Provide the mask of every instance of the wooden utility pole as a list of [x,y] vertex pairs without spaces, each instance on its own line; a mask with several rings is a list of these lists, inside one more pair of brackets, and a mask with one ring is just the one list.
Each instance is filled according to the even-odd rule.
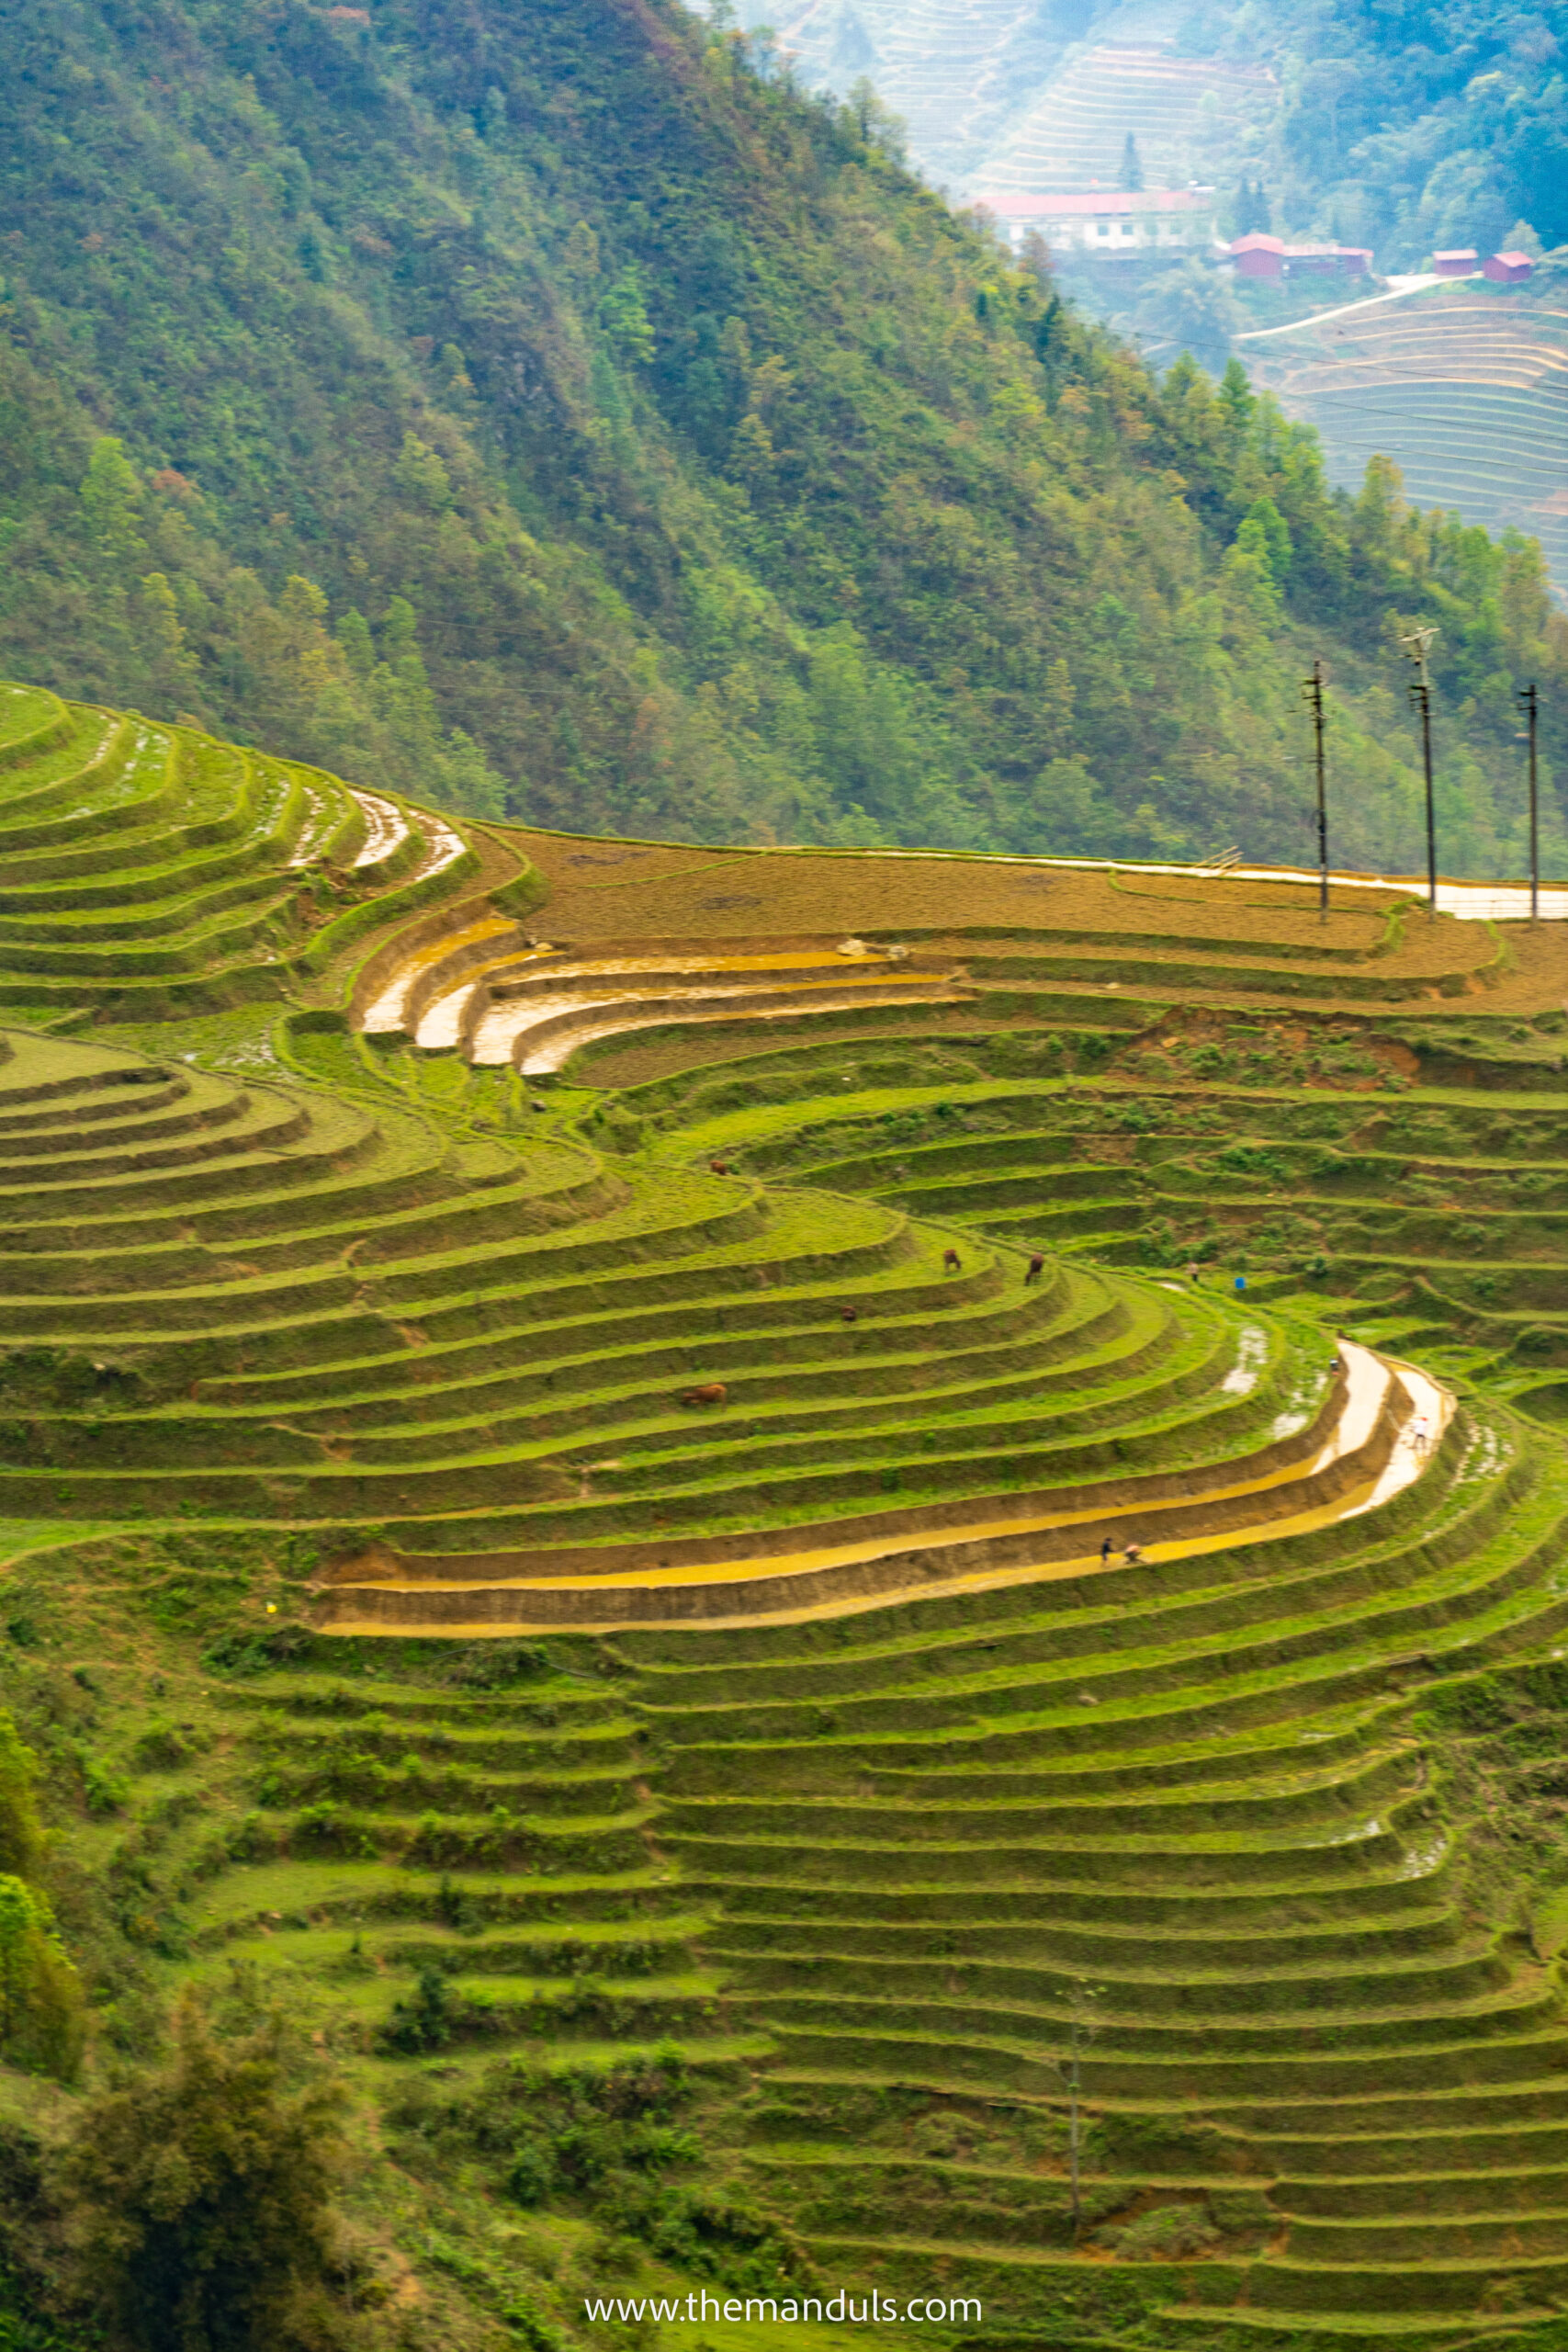
[[1435,917],[1437,907],[1437,867],[1435,807],[1431,735],[1430,690],[1427,670],[1427,653],[1431,640],[1438,633],[1434,626],[1418,628],[1400,640],[1408,659],[1416,665],[1417,674],[1409,690],[1421,716],[1425,779],[1429,913]]
[[1540,876],[1537,736],[1538,712],[1538,689],[1534,683],[1517,693],[1517,698],[1526,711],[1529,761],[1530,895],[1530,918],[1533,922],[1539,919],[1539,886]]
[[1320,657],[1314,661],[1313,675],[1303,684],[1303,690],[1313,714],[1315,741],[1316,808],[1320,895],[1320,919],[1325,922],[1329,904],[1329,883],[1325,782],[1324,685],[1325,682],[1325,666]]

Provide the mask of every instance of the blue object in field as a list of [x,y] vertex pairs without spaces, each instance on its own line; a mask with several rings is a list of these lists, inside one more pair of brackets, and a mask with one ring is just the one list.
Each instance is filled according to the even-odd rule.
[[1234,1290],[1238,1294],[1245,1292],[1247,1286],[1245,1275],[1239,1273],[1235,1277]]

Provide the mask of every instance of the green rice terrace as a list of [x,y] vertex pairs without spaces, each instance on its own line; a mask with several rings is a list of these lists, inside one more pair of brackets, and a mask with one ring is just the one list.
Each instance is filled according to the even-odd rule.
[[1248,361],[1292,414],[1303,416],[1322,432],[1327,471],[1337,483],[1359,485],[1374,451],[1397,460],[1409,495],[1497,532],[1514,526],[1540,538],[1560,594],[1568,582],[1568,500],[1562,489],[1568,449],[1568,350],[1563,306],[1550,286],[1494,288],[1479,277],[1429,287],[1406,299],[1344,310],[1290,330],[1244,338]]
[[[1239,877],[874,852],[725,851],[467,825],[247,749],[18,687],[0,690],[0,1694],[72,1781],[57,1815],[62,1928],[113,1916],[91,2029],[108,2052],[180,1975],[274,1986],[382,2119],[406,2185],[479,2085],[490,2134],[462,2143],[467,2190],[570,2254],[594,2174],[539,2118],[656,2063],[708,2117],[709,2186],[617,2257],[656,2292],[744,2243],[798,2280],[984,2299],[983,2341],[1063,2346],[1558,2344],[1568,2302],[1568,2046],[1558,1948],[1568,1935],[1568,1010],[1564,927],[1434,916],[1405,891]],[[494,2120],[526,2079],[535,2136]],[[672,2127],[637,2163],[695,2164]],[[64,2098],[7,2073],[13,2105]]]

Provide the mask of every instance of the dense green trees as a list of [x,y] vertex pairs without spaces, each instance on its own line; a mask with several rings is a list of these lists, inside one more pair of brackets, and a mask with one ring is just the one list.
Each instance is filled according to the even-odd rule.
[[[1511,686],[1560,676],[1563,655],[1527,549],[1327,492],[1310,435],[1181,366],[1162,382],[1060,303],[1036,260],[1021,266],[907,176],[870,93],[840,108],[797,96],[756,44],[656,0],[542,0],[524,12],[388,0],[370,27],[285,0],[175,0],[131,17],[93,0],[22,0],[7,19],[0,88],[0,666],[226,729],[472,811],[645,833],[1157,853],[1233,840],[1269,854],[1306,854],[1310,830],[1296,773],[1297,680],[1312,650],[1334,653],[1339,746],[1359,785],[1338,846],[1369,860],[1413,855],[1416,772],[1388,616],[1437,617],[1451,840],[1477,867],[1517,863]],[[1235,542],[1264,498],[1289,529],[1288,567]]]
[[43,1836],[33,1793],[38,1765],[34,1752],[21,1740],[10,1713],[0,1708],[0,1871],[23,1876],[34,1871],[42,1850]]
[[67,2078],[74,2073],[82,2053],[84,2001],[77,1975],[59,1938],[48,1896],[33,1880],[44,1858],[45,1841],[35,1802],[37,1756],[21,1741],[10,1713],[0,1708],[0,2059]]
[[57,1935],[51,1907],[42,1892],[18,1876],[0,1872],[0,2052],[9,2063],[29,2065],[57,2076],[72,2076],[80,2062],[84,2037],[82,1994],[76,1973]]
[[1282,191],[1286,221],[1292,232],[1312,226],[1378,250],[1381,267],[1415,267],[1437,247],[1499,247],[1521,220],[1532,223],[1548,247],[1568,243],[1568,92],[1561,71],[1568,18],[1563,0],[1509,13],[1473,0],[1396,0],[1393,6],[1371,6],[1364,0],[1272,0],[1267,10],[1200,0],[1186,21],[1186,40],[1199,51],[1274,56],[1285,91],[1268,175]]
[[1234,235],[1238,237],[1257,232],[1268,233],[1271,226],[1271,214],[1268,196],[1260,177],[1250,181],[1244,173],[1239,180],[1231,206],[1230,225]]
[[331,2342],[330,2315],[320,2309],[324,2285],[340,2267],[337,2222],[330,2200],[342,2164],[336,2113],[340,2096],[325,2075],[291,2083],[286,2039],[276,2018],[240,2039],[220,2039],[193,1995],[186,1993],[175,2017],[175,2052],[164,2070],[142,2073],[98,2097],[78,2124],[62,2177],[82,2241],[85,2267],[113,2319],[117,2341],[159,2352],[277,2352]]

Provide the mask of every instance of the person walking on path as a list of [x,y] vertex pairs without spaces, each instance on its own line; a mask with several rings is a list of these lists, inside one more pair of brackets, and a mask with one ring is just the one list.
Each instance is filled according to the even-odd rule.
[[1100,1557],[1102,1567],[1107,1566],[1114,1549],[1113,1540],[1108,1535],[1103,1538],[1100,1549]]

